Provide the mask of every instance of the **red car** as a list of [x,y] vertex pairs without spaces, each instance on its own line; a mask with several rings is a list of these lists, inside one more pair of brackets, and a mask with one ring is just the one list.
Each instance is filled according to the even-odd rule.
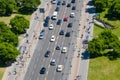
[[68,21],[68,17],[66,17],[65,16],[64,21]]

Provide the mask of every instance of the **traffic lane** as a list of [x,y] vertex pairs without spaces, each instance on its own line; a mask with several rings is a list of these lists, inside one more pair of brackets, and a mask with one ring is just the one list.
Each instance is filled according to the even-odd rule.
[[[79,23],[80,22],[78,22],[77,27]],[[68,41],[67,39],[66,41]],[[69,44],[69,43],[68,42],[68,44]],[[63,61],[62,60],[62,62],[63,62]],[[63,63],[63,65],[64,65],[64,64]]]
[[55,56],[55,49],[57,41],[57,40],[56,38],[55,42],[51,42],[51,44],[49,48],[49,49],[52,53],[51,57],[48,61],[46,60],[47,63],[44,65],[48,67],[46,77],[45,75],[45,79],[48,75],[48,73],[50,65],[50,61],[52,60],[53,56],[54,54]]
[[[45,54],[45,53],[47,50],[50,50],[51,52],[53,51],[51,51],[50,47],[53,47],[55,45],[54,42],[50,42],[50,39],[52,35],[50,37],[49,34],[54,34],[54,31],[51,30],[48,30],[48,34],[47,34],[47,37],[46,40],[47,40],[46,43],[44,45],[48,46],[48,49],[46,50],[46,48],[44,49],[45,52],[44,53]],[[45,66],[47,68],[47,65],[49,65],[49,62],[50,62],[50,58],[49,59],[47,59],[46,60],[39,63],[41,65]],[[49,45],[47,43],[49,43]],[[43,78],[45,78],[45,76]],[[45,57],[44,58],[45,59]],[[50,32],[50,33],[49,32]],[[52,54],[51,54],[52,55]],[[44,55],[43,55],[44,56]]]
[[[59,58],[58,59],[59,63],[58,61],[58,64],[62,64],[64,66],[63,62],[64,63],[65,63],[66,57],[68,56],[66,56],[68,53],[65,54],[61,53]],[[65,39],[62,41],[64,42],[62,46],[64,46],[69,47],[66,45],[70,43],[69,39],[70,41],[70,38],[67,39],[69,40]],[[59,71],[58,74],[56,71],[54,80],[59,79],[61,78],[60,73],[59,75]],[[68,31],[67,28],[67,22],[66,25],[63,27],[66,27],[66,31]],[[64,36],[66,39],[65,35]],[[62,73],[62,75],[63,75],[63,74]]]
[[[43,39],[46,40],[48,39]],[[46,47],[45,46],[45,48],[46,48]]]
[[[37,54],[37,52],[38,54],[41,48],[42,50],[42,46],[39,46],[39,43],[42,43],[38,41],[38,43],[36,47],[40,47],[40,49],[36,48],[34,52],[33,56],[29,65],[27,71],[25,75],[25,78],[23,79],[28,80],[27,78],[30,78],[31,72],[32,74],[33,68],[34,67],[36,60],[35,62],[36,59],[35,58]],[[40,56],[40,55],[39,54],[39,56]]]
[[[69,15],[71,9],[69,7],[68,9],[68,13],[67,11],[65,15],[69,17],[70,13]],[[58,78],[59,80],[59,76],[61,76],[56,73],[56,75],[59,75],[57,76],[56,76],[54,80],[56,80]],[[62,63],[64,62],[65,56],[61,57],[64,58],[60,60],[63,60]],[[66,25],[63,26],[67,28],[67,23]],[[60,62],[62,61],[59,61],[59,64],[62,64]],[[61,58],[60,56],[59,60]],[[66,29],[66,31],[67,31],[67,30]]]
[[[57,34],[58,31],[61,31],[58,29],[58,31],[56,30],[56,33],[55,34],[59,35]],[[54,23],[54,21],[52,23]],[[56,47],[54,46],[54,48]],[[53,48],[52,46],[51,48]],[[57,39],[59,39],[57,38]],[[55,23],[56,24],[56,23]],[[56,26],[55,26],[56,27]],[[58,27],[59,28],[59,27]],[[56,35],[55,35],[56,36]],[[55,44],[56,45],[56,44]]]
[[[45,52],[44,48],[47,48],[48,50],[48,46],[46,45],[44,45],[43,48],[38,54],[43,54],[39,57],[40,56],[35,57],[38,58],[38,59],[39,60],[34,63],[38,66],[34,67],[31,77],[31,80],[34,80],[35,79],[37,74],[39,74],[39,72],[41,68],[42,66],[43,68],[43,63],[41,63],[45,61],[45,60],[44,56]],[[38,48],[39,48],[39,47],[38,46]]]
[[[59,36],[59,33],[58,30],[56,34]],[[63,15],[62,14],[57,17],[60,18],[58,17]],[[60,27],[60,28],[62,27],[58,26],[56,27]],[[60,30],[59,29],[59,31],[60,31]],[[59,40],[60,40],[60,39],[59,38]],[[58,40],[58,42],[59,42],[59,41]],[[57,44],[58,44],[58,43],[57,42]],[[50,68],[50,70],[51,70],[51,69]]]
[[[58,63],[58,58],[61,53],[61,50],[55,50],[55,51],[53,58],[54,60],[55,58],[57,65]],[[59,37],[57,43],[58,44],[61,46],[63,46],[61,44],[63,41],[64,36],[58,34],[60,33],[58,31],[57,34]],[[51,77],[55,75],[50,73],[55,73],[56,69],[56,68],[53,70],[51,70],[51,66],[52,67],[51,65],[49,70],[50,70],[48,73],[48,78],[46,79],[54,78],[53,77]],[[61,25],[60,30],[62,27]],[[56,45],[54,48],[55,49]],[[50,79],[52,80],[54,79]]]

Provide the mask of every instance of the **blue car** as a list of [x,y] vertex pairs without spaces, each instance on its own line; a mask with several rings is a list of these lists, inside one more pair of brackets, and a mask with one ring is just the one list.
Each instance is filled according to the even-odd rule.
[[58,1],[57,5],[61,5],[61,1]]
[[45,54],[45,57],[49,57],[51,52],[49,51],[48,50]]
[[58,12],[60,9],[61,8],[57,6],[55,10],[56,11]]
[[58,18],[57,25],[61,25],[62,21],[63,20],[59,19]]
[[46,72],[46,68],[44,67],[42,67],[40,71],[40,74],[45,74]]

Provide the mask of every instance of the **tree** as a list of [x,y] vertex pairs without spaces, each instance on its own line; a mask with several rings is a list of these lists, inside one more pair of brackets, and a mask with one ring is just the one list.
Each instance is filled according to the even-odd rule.
[[15,0],[0,0],[0,16],[6,16],[11,15],[16,5]]
[[118,18],[116,19],[120,19],[120,1],[114,1],[113,5],[109,8],[111,9],[109,10],[112,16]]
[[0,2],[0,16],[2,16],[6,14],[6,4],[1,1]]
[[16,58],[20,53],[14,46],[8,43],[0,43],[0,64],[4,64],[11,61],[15,60]]
[[25,31],[29,26],[29,21],[27,20],[22,16],[16,16],[10,20],[10,25],[12,26],[11,30],[16,34],[21,34],[25,33]]
[[[91,54],[90,58],[91,57],[92,58],[97,57],[102,55],[106,55],[107,54],[108,57],[111,57],[108,59],[112,59],[115,58],[113,59],[120,57],[120,51],[119,53],[120,49],[119,51],[120,47],[120,41],[117,36],[112,33],[111,30],[106,29],[106,30],[101,33],[98,38],[94,39],[88,43],[88,49],[87,49]],[[106,49],[108,52],[106,53],[103,53]]]
[[100,56],[102,51],[103,51],[103,47],[104,45],[102,40],[98,39],[94,39],[88,43],[88,49],[87,50],[91,53],[91,57],[95,57]]
[[18,44],[18,36],[13,33],[10,29],[4,22],[0,22],[0,43],[5,42],[7,42],[15,46],[19,45]]
[[27,12],[27,14],[30,13],[32,13],[35,9],[36,11],[37,6],[41,3],[40,0],[22,0],[18,3],[21,3],[21,8],[20,6],[19,12],[22,13],[26,14]]
[[96,11],[99,12],[101,12],[105,10],[105,6],[106,6],[104,2],[105,1],[99,1],[101,0],[95,2],[96,7]]

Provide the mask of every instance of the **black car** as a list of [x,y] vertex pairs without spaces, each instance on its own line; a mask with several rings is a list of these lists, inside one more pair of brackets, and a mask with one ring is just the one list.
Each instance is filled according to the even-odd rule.
[[55,10],[56,11],[58,12],[60,9],[61,8],[57,6]]
[[45,54],[45,57],[49,57],[51,52],[49,51],[48,50]]
[[65,36],[68,37],[70,37],[70,32],[67,32]]
[[70,23],[69,22],[68,27],[72,27],[72,23]]
[[45,23],[49,23],[50,17],[48,15],[45,20]]
[[64,30],[61,30],[59,34],[62,35],[64,35]]
[[71,3],[75,3],[75,0],[71,0]]
[[46,68],[44,67],[43,66],[40,70],[40,74],[45,74],[46,72]]
[[67,7],[71,7],[71,4],[69,3],[68,2]]
[[49,22],[44,22],[43,26],[46,27],[50,26],[49,25]]
[[40,34],[45,32],[45,29],[42,29],[40,33]]
[[60,50],[60,45],[57,45],[56,48],[56,50]]
[[59,19],[58,18],[57,25],[61,25],[62,21],[63,20]]
[[76,10],[76,6],[74,6],[73,5],[72,10]]
[[62,5],[66,5],[66,2],[64,1],[63,0]]

